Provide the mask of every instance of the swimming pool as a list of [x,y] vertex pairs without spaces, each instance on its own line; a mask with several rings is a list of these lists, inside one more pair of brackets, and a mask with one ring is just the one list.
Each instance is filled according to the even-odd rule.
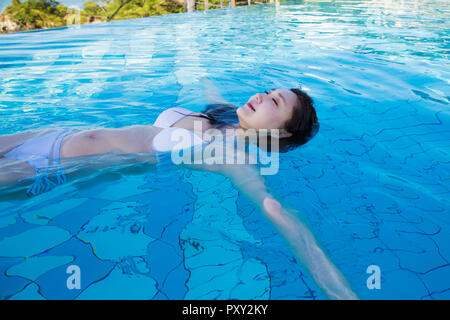
[[[301,87],[315,99],[321,131],[309,143],[280,157],[279,174],[265,177],[268,185],[290,204],[303,212],[329,255],[362,299],[450,299],[449,154],[450,150],[449,31],[450,3],[446,1],[296,1],[153,17],[66,28],[0,35],[0,134],[50,127],[114,127],[153,123],[160,111],[177,105],[200,112],[205,104],[199,81],[204,76],[214,79],[227,99],[239,107],[253,94],[267,89]],[[6,299],[325,299],[280,236],[240,192],[225,178],[216,174],[161,166],[143,174],[128,175],[111,172],[73,181],[30,199],[0,202],[0,297]],[[368,289],[368,266],[380,266],[381,289]],[[76,264],[81,272],[80,289],[69,289],[67,267]]]

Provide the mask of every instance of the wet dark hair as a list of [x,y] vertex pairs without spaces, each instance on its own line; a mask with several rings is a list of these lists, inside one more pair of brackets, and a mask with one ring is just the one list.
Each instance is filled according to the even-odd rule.
[[[314,137],[318,131],[320,126],[316,113],[313,100],[308,94],[301,90],[296,88],[290,90],[295,93],[298,99],[298,104],[294,106],[292,118],[287,120],[285,124],[284,129],[293,135],[291,137],[279,139],[279,151],[283,153],[294,149],[304,144]],[[239,122],[235,106],[231,104],[221,103],[209,104],[201,113],[203,114],[196,116],[208,119],[213,127],[213,128],[220,129],[230,124]],[[270,144],[270,138],[267,143]]]
[[280,152],[283,152],[281,145],[284,144],[286,149],[284,152],[297,148],[299,146],[304,144],[314,137],[320,126],[314,105],[314,101],[308,94],[301,90],[296,88],[289,89],[296,94],[299,103],[294,107],[291,119],[287,120],[285,124],[285,129],[293,135],[288,138],[280,139]]

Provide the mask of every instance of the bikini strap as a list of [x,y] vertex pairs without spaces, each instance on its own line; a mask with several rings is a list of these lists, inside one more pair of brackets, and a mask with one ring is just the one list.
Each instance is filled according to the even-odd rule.
[[169,109],[165,110],[160,114],[156,120],[153,125],[157,127],[164,128],[168,128],[170,127],[179,121],[186,116],[187,116],[193,113],[194,112],[187,109],[179,107],[174,107]]

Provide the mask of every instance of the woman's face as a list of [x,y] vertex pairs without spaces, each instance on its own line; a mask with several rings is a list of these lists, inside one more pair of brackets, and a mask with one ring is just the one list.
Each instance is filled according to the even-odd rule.
[[292,117],[294,108],[299,103],[295,93],[288,89],[274,89],[263,94],[259,93],[251,97],[245,105],[237,109],[237,113],[239,120],[240,126],[246,129],[284,129],[284,123]]

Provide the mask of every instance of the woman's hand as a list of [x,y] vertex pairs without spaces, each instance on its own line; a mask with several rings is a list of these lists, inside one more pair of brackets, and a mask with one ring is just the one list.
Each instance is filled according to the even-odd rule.
[[274,225],[291,246],[296,257],[302,263],[308,268],[316,282],[331,299],[359,299],[352,290],[341,273],[328,258],[320,247],[312,233],[301,221],[297,214],[290,212],[282,207],[280,203],[272,197],[268,195],[263,199],[263,210],[267,217]]

